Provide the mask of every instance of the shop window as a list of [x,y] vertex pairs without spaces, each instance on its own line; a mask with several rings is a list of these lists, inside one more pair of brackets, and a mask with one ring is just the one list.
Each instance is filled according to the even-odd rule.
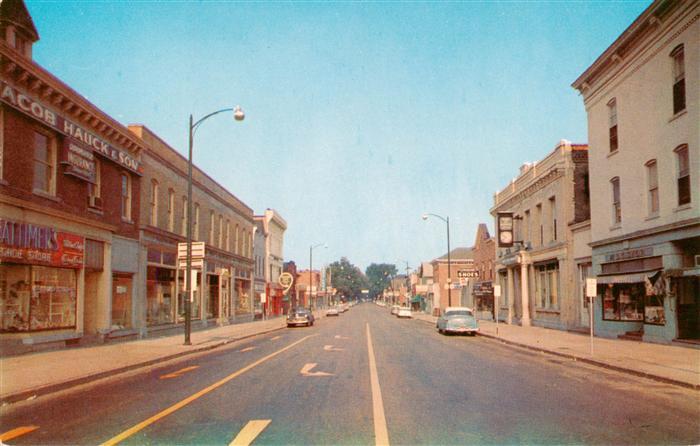
[[169,232],[174,232],[175,218],[175,193],[173,189],[168,189],[168,204],[167,208],[168,224],[167,228]]
[[112,280],[113,284],[112,305],[112,329],[126,329],[131,328],[132,322],[132,276],[114,274]]
[[603,319],[613,321],[643,321],[643,313],[645,288],[643,283],[633,283],[629,284],[610,284],[600,285],[603,289],[598,292],[603,295]]
[[646,163],[647,173],[648,199],[648,211],[649,215],[656,215],[659,211],[659,203],[658,180],[658,172],[656,160],[651,160]]
[[685,80],[684,49],[684,46],[681,44],[674,49],[671,54],[671,57],[673,61],[673,111],[674,115],[686,109]]
[[150,212],[150,222],[151,226],[157,227],[158,223],[158,191],[159,187],[158,183],[155,179],[151,179],[151,183],[150,198],[149,202]]
[[12,332],[35,331],[68,328],[75,328],[76,322],[77,285],[75,271],[71,269],[6,264],[0,266],[0,320],[2,324],[0,331],[5,332]]
[[621,214],[620,191],[620,184],[619,179],[620,178],[616,177],[610,180],[612,193],[612,223],[617,224],[621,223]]
[[148,266],[147,271],[147,325],[154,325],[174,322],[175,269],[171,269],[152,266]]
[[691,203],[691,195],[690,184],[691,186],[688,148],[688,145],[682,145],[675,149],[677,157],[678,174],[677,178],[678,198],[678,206]]
[[34,191],[52,195],[55,195],[56,159],[55,141],[49,134],[35,130],[34,135],[34,155],[33,187]]
[[612,99],[608,104],[609,130],[609,151],[612,152],[618,150],[618,135],[617,114],[616,99]]
[[544,265],[540,265],[536,266],[536,285],[537,307],[544,309],[559,309],[559,301],[558,297],[559,291],[559,270],[558,261]]
[[131,179],[129,175],[123,172],[120,177],[121,177],[121,216],[123,220],[127,221],[131,221],[131,208],[132,190]]

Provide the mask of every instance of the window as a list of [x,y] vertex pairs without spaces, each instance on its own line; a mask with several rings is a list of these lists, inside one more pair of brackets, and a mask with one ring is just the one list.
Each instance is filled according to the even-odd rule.
[[122,219],[127,221],[131,221],[131,179],[129,175],[125,173],[121,173],[121,213]]
[[182,207],[181,230],[181,235],[186,237],[187,235],[187,230],[188,208],[188,201],[187,197],[183,196],[182,199]]
[[688,145],[682,145],[675,149],[675,152],[677,156],[678,174],[677,180],[678,194],[678,206],[691,203],[690,176],[690,172],[688,148]]
[[223,216],[219,214],[219,225],[218,223],[219,228],[218,241],[218,247],[223,249],[224,245],[224,235]]
[[553,262],[545,265],[536,266],[536,276],[537,280],[536,285],[537,304],[539,308],[548,309],[558,309],[559,307],[558,295],[559,287],[559,267],[557,262]]
[[543,205],[539,204],[536,207],[536,212],[537,220],[539,227],[539,245],[542,246],[544,238],[543,235],[542,211],[542,206]]
[[175,193],[173,189],[168,189],[168,205],[167,209],[168,217],[168,224],[167,228],[169,232],[174,232],[175,217],[174,216],[175,210],[174,212],[175,200]]
[[525,242],[530,242],[531,240],[531,217],[530,210],[526,210],[524,213],[525,232],[524,239]]
[[3,109],[0,108],[0,180],[4,179],[3,178],[3,162],[4,142],[4,114]]
[[46,193],[55,196],[56,164],[55,142],[49,135],[42,132],[34,131],[34,156],[33,189],[36,191]]
[[240,245],[239,228],[238,223],[235,228],[234,253],[236,254],[240,254]]
[[154,178],[151,182],[150,201],[150,224],[153,226],[157,226],[158,208],[158,183]]
[[644,302],[645,288],[643,283],[631,283],[629,284],[613,284],[599,285],[599,295],[600,293],[600,287],[603,287],[603,320],[632,321],[642,321],[644,316]]
[[215,245],[215,212],[212,210],[210,210],[209,227],[209,232],[208,243],[213,246]]
[[615,152],[618,148],[618,138],[617,117],[617,113],[616,100],[612,99],[608,104],[609,122],[609,148],[610,152]]
[[671,56],[673,60],[673,111],[674,115],[686,109],[685,88],[685,79],[684,56],[684,49],[683,45],[679,45],[672,51]]
[[620,188],[619,179],[620,178],[616,177],[610,180],[612,191],[612,220],[613,224],[617,224],[621,223],[621,213],[620,192]]
[[557,219],[556,198],[551,196],[549,199],[550,211],[550,215],[552,224],[551,233],[551,240],[556,242],[557,238]]
[[198,203],[195,203],[194,206],[193,228],[192,231],[192,239],[197,241],[200,239],[199,228],[199,224],[200,208]]
[[225,239],[225,247],[226,251],[230,251],[230,221],[226,219]]
[[646,163],[647,173],[648,195],[648,211],[651,216],[659,212],[659,204],[658,181],[657,164],[656,160],[651,160]]
[[101,207],[101,203],[98,202],[101,196],[101,169],[99,160],[95,159],[95,172],[94,183],[88,183],[88,193],[90,198],[89,203],[91,207]]

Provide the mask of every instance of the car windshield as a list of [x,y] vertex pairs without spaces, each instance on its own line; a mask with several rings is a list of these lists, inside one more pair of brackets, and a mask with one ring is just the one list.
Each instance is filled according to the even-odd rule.
[[446,318],[447,317],[458,316],[473,316],[472,312],[467,310],[458,310],[454,311],[450,311],[445,313]]

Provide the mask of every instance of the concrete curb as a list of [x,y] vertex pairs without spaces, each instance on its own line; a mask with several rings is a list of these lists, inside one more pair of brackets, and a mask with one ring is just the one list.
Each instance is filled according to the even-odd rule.
[[104,371],[81,377],[67,380],[62,382],[39,387],[10,394],[0,396],[0,405],[6,405],[51,394],[77,386],[130,371],[158,364],[159,363],[186,356],[211,350],[238,341],[253,337],[267,334],[285,329],[286,326],[236,337],[232,337],[212,344],[195,347],[191,350],[168,355],[142,362]]
[[[653,380],[694,390],[700,390],[700,384],[694,384],[628,368],[614,365],[605,362],[568,353],[565,353],[508,340],[490,334],[486,334],[480,331],[477,335],[496,341],[509,346],[515,347],[548,354],[578,361],[603,368],[633,375]],[[433,325],[434,323],[423,319],[415,319]]]

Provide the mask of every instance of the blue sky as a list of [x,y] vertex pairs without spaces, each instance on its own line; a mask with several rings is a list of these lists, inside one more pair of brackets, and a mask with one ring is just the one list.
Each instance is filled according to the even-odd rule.
[[217,115],[199,129],[195,142],[195,163],[260,214],[266,207],[277,209],[289,224],[285,239],[285,258],[307,268],[309,245],[325,242],[329,248],[314,251],[315,267],[345,256],[362,268],[373,262],[420,264],[446,253],[445,225],[437,219],[422,221],[421,214],[430,212],[450,217],[452,247],[472,245],[479,222],[494,223],[488,212],[495,191],[506,186],[523,162],[541,159],[563,138],[586,143],[586,116],[581,97],[569,85],[600,55],[651,2],[645,1],[358,2],[103,1],[25,1],[41,37],[33,52],[36,61],[123,124],[143,123],[186,156],[188,118],[240,103],[247,115],[242,124]]

